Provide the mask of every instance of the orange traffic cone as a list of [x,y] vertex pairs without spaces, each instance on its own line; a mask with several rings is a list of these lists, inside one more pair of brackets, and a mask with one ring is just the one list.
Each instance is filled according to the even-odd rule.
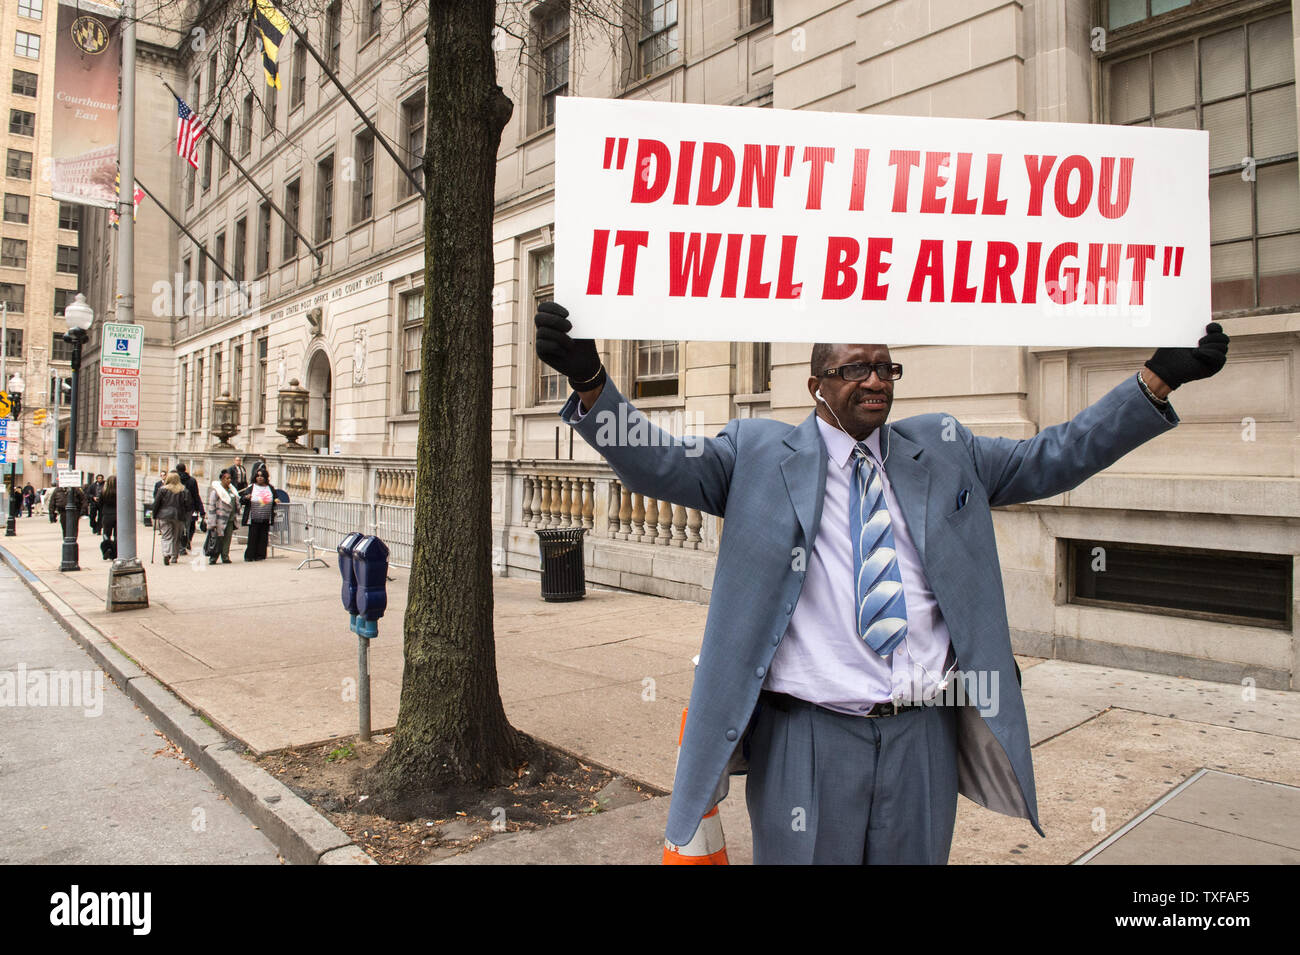
[[[662,864],[667,865],[729,865],[724,834],[716,802],[704,815],[692,839],[686,845],[678,846],[665,839]],[[684,709],[679,731],[678,756],[679,760],[688,709]]]

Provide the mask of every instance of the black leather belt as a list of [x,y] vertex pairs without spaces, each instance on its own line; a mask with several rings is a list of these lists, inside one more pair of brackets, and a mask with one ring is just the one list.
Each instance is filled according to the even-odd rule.
[[[800,707],[809,707],[818,708],[842,716],[852,715],[833,710],[786,694],[767,690],[760,690],[759,702],[784,712]],[[868,711],[856,715],[867,717],[878,717],[891,716],[905,710],[922,708],[922,704],[915,703],[897,704],[892,701],[876,702]]]

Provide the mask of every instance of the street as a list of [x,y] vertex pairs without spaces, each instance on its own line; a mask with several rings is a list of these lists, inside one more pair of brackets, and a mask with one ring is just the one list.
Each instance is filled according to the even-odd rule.
[[0,832],[0,864],[277,864],[277,848],[220,794],[208,777],[185,762],[138,709],[70,638],[7,565],[0,564],[0,601],[6,625],[0,636]]

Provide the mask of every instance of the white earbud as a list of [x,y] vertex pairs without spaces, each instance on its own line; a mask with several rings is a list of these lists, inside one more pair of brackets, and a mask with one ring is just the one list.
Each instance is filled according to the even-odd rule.
[[826,402],[822,395],[820,388],[819,387],[815,393],[816,399],[825,403]]

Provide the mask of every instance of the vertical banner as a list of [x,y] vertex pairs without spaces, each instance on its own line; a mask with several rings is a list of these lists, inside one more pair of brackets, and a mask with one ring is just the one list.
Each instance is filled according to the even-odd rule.
[[118,88],[121,54],[120,33],[113,5],[79,0],[76,6],[59,3],[57,37],[55,47],[55,93],[50,175],[52,196],[63,201],[113,208],[117,200],[115,189],[118,137]]
[[557,102],[555,299],[570,310],[576,335],[583,338],[1067,346],[1192,346],[1210,319],[1209,134],[1198,130],[867,115],[566,97]]

